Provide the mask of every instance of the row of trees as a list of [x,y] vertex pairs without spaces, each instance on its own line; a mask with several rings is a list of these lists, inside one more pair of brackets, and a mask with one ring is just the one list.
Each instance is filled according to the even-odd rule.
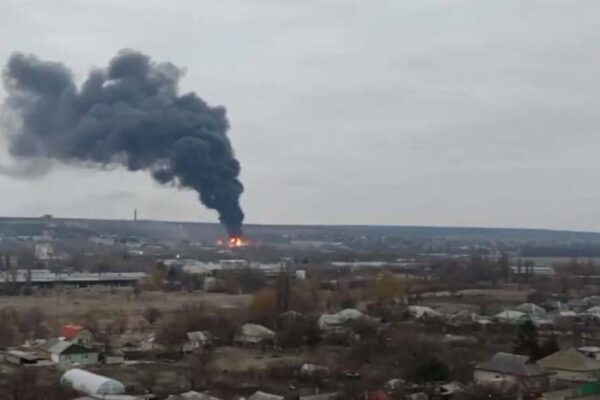
[[34,307],[20,312],[11,307],[0,309],[0,347],[6,347],[13,346],[22,342],[27,339],[42,338],[47,337],[50,330],[49,323],[46,316],[41,309]]

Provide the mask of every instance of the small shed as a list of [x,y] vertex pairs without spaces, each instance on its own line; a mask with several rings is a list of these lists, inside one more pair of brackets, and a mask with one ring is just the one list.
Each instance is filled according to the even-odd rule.
[[61,378],[61,384],[66,384],[77,390],[92,396],[105,395],[120,395],[125,394],[125,386],[119,381],[106,377],[92,373],[82,369],[74,368],[65,372]]

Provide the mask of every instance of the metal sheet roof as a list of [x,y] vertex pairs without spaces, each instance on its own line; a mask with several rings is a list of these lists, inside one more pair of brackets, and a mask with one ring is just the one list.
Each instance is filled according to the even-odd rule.
[[61,383],[68,384],[72,386],[75,389],[90,395],[116,395],[125,394],[125,386],[120,382],[110,378],[95,374],[85,370],[77,368],[73,368],[65,372],[61,378]]

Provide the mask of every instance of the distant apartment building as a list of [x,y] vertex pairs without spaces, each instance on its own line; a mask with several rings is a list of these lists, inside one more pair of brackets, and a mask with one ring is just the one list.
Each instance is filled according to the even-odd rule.
[[35,257],[39,260],[46,261],[52,259],[54,255],[54,250],[53,246],[49,243],[37,243],[35,246],[34,251]]

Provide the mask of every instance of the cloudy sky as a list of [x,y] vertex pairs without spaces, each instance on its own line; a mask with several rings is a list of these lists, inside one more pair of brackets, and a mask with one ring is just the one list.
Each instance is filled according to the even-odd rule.
[[[230,135],[243,168],[242,179],[246,187],[242,200],[249,223],[325,223],[490,226],[600,230],[600,51],[600,2],[596,0],[378,0],[201,0],[158,1],[154,0],[0,0],[0,61],[3,65],[13,50],[68,64],[80,82],[94,65],[102,67],[122,47],[144,51],[158,61],[170,61],[188,70],[180,89],[194,91],[210,103],[226,105],[232,127]],[[0,176],[0,215],[33,216],[49,213],[59,216],[129,218],[136,207],[143,218],[214,221],[217,217],[198,203],[194,193],[161,187],[142,173],[91,170],[55,165],[49,172],[31,181]],[[12,162],[1,139],[0,164]]]

